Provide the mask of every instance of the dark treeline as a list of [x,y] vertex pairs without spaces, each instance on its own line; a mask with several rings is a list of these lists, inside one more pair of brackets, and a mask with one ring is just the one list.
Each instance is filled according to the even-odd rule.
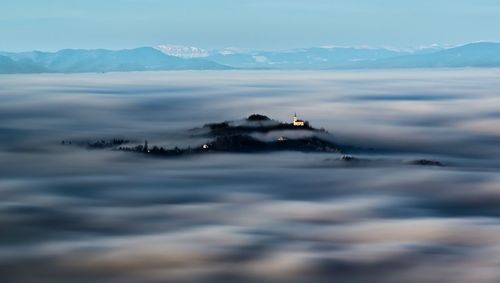
[[227,136],[220,136],[200,146],[183,148],[176,147],[172,148],[167,148],[155,145],[150,147],[146,139],[143,145],[129,146],[125,146],[129,141],[114,139],[109,141],[101,140],[95,142],[81,143],[69,141],[63,141],[63,144],[83,146],[90,149],[111,149],[120,151],[141,153],[150,155],[167,156],[172,156],[217,152],[250,153],[262,152],[285,151],[314,152],[341,152],[338,146],[330,142],[317,137],[309,137],[293,139],[282,137],[273,141],[265,142],[248,135],[231,135]]
[[200,128],[193,130],[202,130],[197,135],[207,135],[213,138],[211,141],[196,147],[178,148],[180,147],[166,148],[159,146],[149,146],[147,139],[144,144],[133,146],[125,146],[131,142],[123,139],[101,140],[93,142],[82,142],[62,141],[62,144],[74,144],[92,149],[112,149],[121,151],[142,153],[154,156],[175,156],[189,154],[195,154],[211,152],[238,152],[242,153],[249,152],[295,151],[306,152],[340,152],[339,146],[327,140],[315,136],[296,138],[289,138],[282,136],[272,141],[263,141],[252,136],[251,133],[265,133],[294,130],[327,133],[322,129],[316,129],[310,126],[309,122],[305,121],[303,125],[297,126],[292,123],[285,123],[274,120],[264,115],[256,114],[252,114],[247,118],[236,122],[230,121],[207,124]]
[[73,145],[84,146],[90,149],[100,149],[113,148],[130,143],[130,142],[131,141],[122,139],[115,138],[111,140],[99,140],[91,142],[87,141],[82,141],[62,140],[61,143],[63,145]]

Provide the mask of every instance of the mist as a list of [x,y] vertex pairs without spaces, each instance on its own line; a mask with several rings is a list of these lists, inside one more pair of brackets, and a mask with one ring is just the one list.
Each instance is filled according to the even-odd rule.
[[[277,282],[406,282],[413,283],[456,282],[497,283],[500,278],[500,69],[441,69],[437,70],[346,71],[197,71],[88,74],[1,75],[0,81],[0,277],[2,282]],[[172,158],[149,158],[136,153],[62,146],[61,140],[88,141],[117,138],[169,147],[199,145],[207,141],[202,137],[193,137],[189,130],[208,123],[243,119],[254,112],[288,122],[295,113],[316,127],[328,130],[335,142],[348,148],[346,153],[361,159],[357,164],[342,162],[338,153],[305,153],[213,154]],[[439,160],[444,167],[412,165],[411,161],[421,159]]]

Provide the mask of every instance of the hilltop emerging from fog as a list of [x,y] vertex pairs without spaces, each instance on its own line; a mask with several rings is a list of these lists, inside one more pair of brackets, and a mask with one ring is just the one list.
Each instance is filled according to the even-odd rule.
[[[298,118],[296,114],[289,123],[276,120],[260,114],[253,114],[244,119],[205,124],[201,127],[188,130],[191,138],[205,139],[204,143],[197,144],[193,147],[185,144],[181,145],[166,147],[158,145],[150,145],[146,139],[143,144],[124,139],[116,138],[109,140],[98,140],[93,142],[64,140],[60,144],[65,145],[75,145],[84,147],[91,150],[110,150],[137,153],[153,157],[175,157],[217,153],[264,153],[281,152],[324,153],[345,153],[346,149],[359,151],[361,149],[345,145],[341,146],[334,142],[332,135],[323,128],[319,129],[312,127],[309,122]],[[389,164],[400,164],[443,167],[443,163],[437,160],[417,159],[402,161],[360,159],[348,154],[346,154],[339,158],[331,159],[325,159],[326,164],[334,165],[340,162],[360,166],[379,163]],[[373,148],[364,150],[373,151]]]
[[106,141],[99,141],[88,143],[82,143],[67,141],[63,141],[62,144],[70,144],[83,145],[93,149],[113,149],[122,151],[142,153],[153,156],[174,156],[209,153],[237,153],[267,152],[284,151],[313,152],[340,152],[339,147],[331,141],[329,134],[325,130],[312,128],[307,121],[300,120],[296,115],[291,123],[281,122],[259,114],[254,114],[245,119],[207,124],[200,128],[192,129],[190,132],[193,137],[199,137],[208,139],[205,143],[194,147],[177,146],[173,148],[167,148],[156,146],[150,146],[146,140],[144,145],[128,146],[129,140],[117,139]]
[[396,50],[379,48],[323,47],[277,51],[260,51],[236,49],[206,50],[200,48],[169,45],[122,50],[116,50],[96,49],[92,50],[78,49],[67,49],[56,52],[43,52],[37,51],[16,53],[8,52],[0,52],[0,74],[19,73],[69,73],[102,72],[152,71],[171,70],[216,70],[249,69],[291,70],[296,69],[310,70],[335,69],[373,69],[396,68],[451,68],[474,67],[500,67],[500,43],[478,42],[450,48],[433,46],[428,48],[420,48],[412,50]]

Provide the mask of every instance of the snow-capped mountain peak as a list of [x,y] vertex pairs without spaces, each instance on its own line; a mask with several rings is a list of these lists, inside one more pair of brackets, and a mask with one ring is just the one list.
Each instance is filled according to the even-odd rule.
[[201,48],[189,46],[173,45],[160,45],[155,48],[166,54],[172,56],[183,58],[198,58],[207,57],[211,54],[208,51]]

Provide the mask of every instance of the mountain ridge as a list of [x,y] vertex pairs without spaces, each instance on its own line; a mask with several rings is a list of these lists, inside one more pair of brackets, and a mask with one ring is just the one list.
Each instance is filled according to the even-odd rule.
[[[65,49],[55,52],[45,52],[37,51],[17,53],[0,53],[2,55],[9,58],[15,62],[23,62],[23,60],[29,60],[48,72],[57,73],[110,72],[147,71],[176,70],[229,69],[229,67],[223,66],[217,63],[199,58],[189,59],[190,60],[167,55],[156,49],[151,47],[138,47],[140,48],[118,50],[96,49]],[[3,68],[0,64],[0,73]]]
[[69,73],[102,72],[154,71],[177,70],[229,70],[233,69],[266,70],[302,70],[365,69],[418,68],[449,68],[472,67],[500,67],[500,43],[490,42],[476,42],[459,46],[444,48],[446,47],[434,46],[410,50],[395,50],[384,48],[352,47],[333,46],[327,47],[317,47],[277,51],[260,51],[236,49],[207,50],[195,47],[186,47],[175,45],[162,45],[158,47],[142,47],[130,49],[113,50],[103,49],[64,49],[54,52],[33,51],[16,53],[12,52],[0,52],[0,74],[23,73]]

